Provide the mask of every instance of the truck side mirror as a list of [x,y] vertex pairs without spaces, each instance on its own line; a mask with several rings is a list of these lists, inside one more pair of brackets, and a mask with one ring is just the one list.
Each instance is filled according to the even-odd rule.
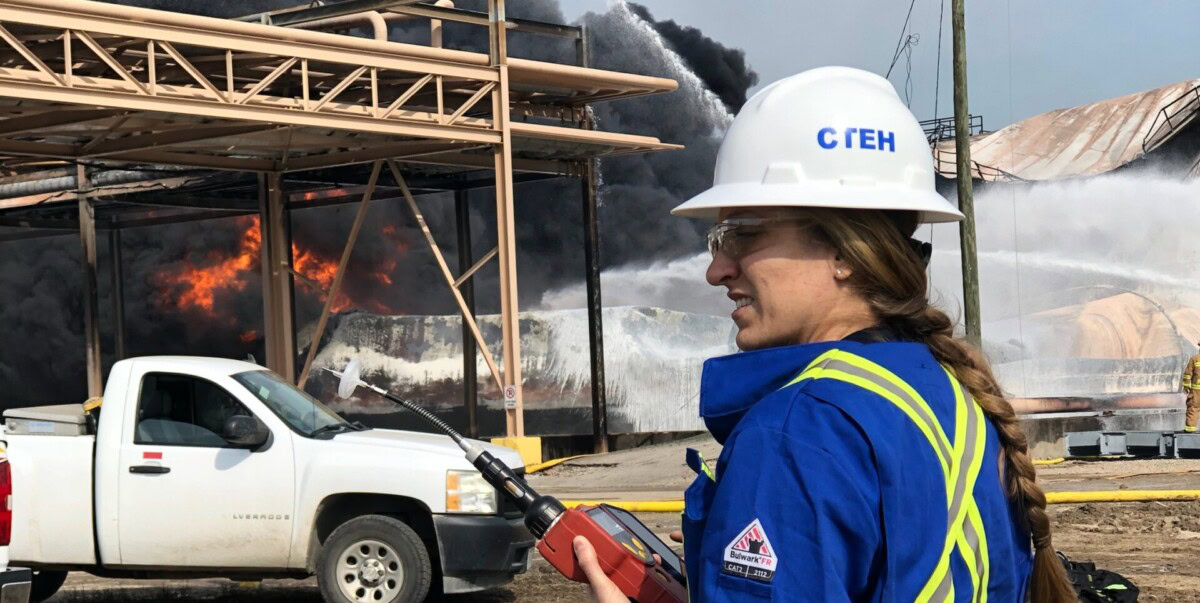
[[235,415],[226,419],[223,428],[222,437],[229,443],[236,446],[254,449],[260,447],[268,441],[269,431],[261,421],[254,417],[245,415]]

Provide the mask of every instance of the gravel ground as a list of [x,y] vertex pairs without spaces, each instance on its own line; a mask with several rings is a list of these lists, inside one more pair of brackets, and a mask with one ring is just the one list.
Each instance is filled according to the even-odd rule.
[[[1184,502],[1102,503],[1051,506],[1056,546],[1073,559],[1095,561],[1098,566],[1125,575],[1142,589],[1142,601],[1200,603],[1200,501]],[[530,477],[539,490],[566,498],[677,498],[693,476],[683,462],[683,449],[689,446],[701,449],[709,459],[715,459],[720,449],[711,439],[695,438],[688,441],[629,450],[603,456],[578,459]],[[167,601],[244,602],[251,603],[320,602],[315,581],[271,580],[258,585],[240,585],[225,580],[165,581],[120,581],[95,578],[85,574],[72,574],[65,588],[51,603],[98,603]],[[1039,468],[1039,480],[1050,490],[1200,489],[1200,460],[1106,460],[1102,461],[1072,461]],[[531,570],[504,588],[473,595],[446,597],[442,601],[491,603],[515,601],[535,603],[587,602],[587,588],[564,580],[540,558],[535,558]],[[679,514],[640,514],[643,521],[661,536],[678,527]]]

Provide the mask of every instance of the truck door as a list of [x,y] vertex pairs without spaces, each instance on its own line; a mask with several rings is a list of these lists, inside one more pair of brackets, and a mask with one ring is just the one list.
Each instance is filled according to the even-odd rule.
[[[241,399],[230,392],[238,390],[235,382],[228,389],[211,381],[187,374],[149,372],[141,375],[136,413],[123,430],[119,469],[119,530],[121,565],[212,567],[231,568],[286,567],[291,541],[295,470],[290,430],[248,393]],[[220,435],[226,418],[239,414],[259,417],[273,433],[265,447],[254,451],[229,445]]]

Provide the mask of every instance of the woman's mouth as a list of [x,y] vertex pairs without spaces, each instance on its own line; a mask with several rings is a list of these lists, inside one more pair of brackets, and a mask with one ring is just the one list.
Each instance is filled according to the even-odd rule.
[[743,297],[736,300],[736,306],[735,310],[740,309],[749,305],[753,303],[753,298],[749,297]]

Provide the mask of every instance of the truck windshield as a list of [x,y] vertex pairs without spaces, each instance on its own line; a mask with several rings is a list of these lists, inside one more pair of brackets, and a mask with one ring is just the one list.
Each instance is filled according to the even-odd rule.
[[319,430],[336,425],[343,424],[350,428],[350,424],[331,409],[270,371],[255,370],[232,375],[232,378],[246,388],[292,428],[299,433],[310,436]]

